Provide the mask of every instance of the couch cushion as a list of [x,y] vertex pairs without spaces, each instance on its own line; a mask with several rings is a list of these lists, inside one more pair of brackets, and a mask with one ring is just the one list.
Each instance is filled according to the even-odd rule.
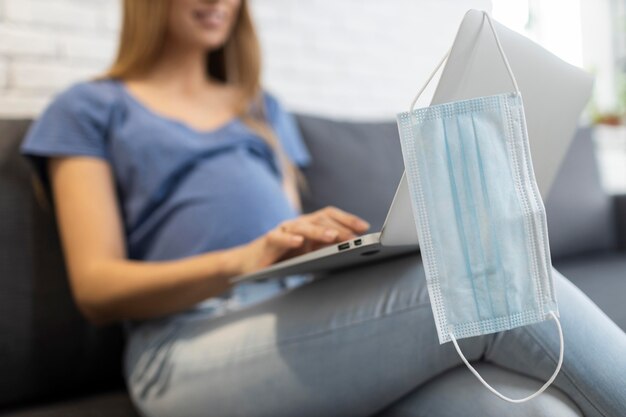
[[43,406],[37,406],[20,409],[0,414],[0,417],[138,417],[138,413],[135,411],[128,394],[124,391],[120,391],[63,402],[55,403]]
[[575,135],[555,180],[549,196],[545,201],[551,250],[553,259],[591,251],[596,251],[612,249],[616,245],[615,227],[612,202],[601,186],[590,128],[580,128]]
[[329,205],[333,205],[362,217],[371,223],[371,231],[379,231],[383,223],[404,168],[396,122],[362,123],[337,121],[302,115],[298,115],[297,120],[304,139],[312,157],[312,164],[303,171],[309,186],[309,193],[302,196],[304,212],[310,212]]
[[601,252],[599,253],[591,253],[570,258],[562,258],[554,262],[554,267],[577,286],[590,298],[616,323],[626,332],[626,310],[624,302],[624,294],[626,294],[626,252]]
[[122,384],[121,366],[122,333],[120,327],[96,328],[86,323],[75,307],[70,294],[52,210],[37,203],[31,182],[32,170],[25,159],[19,155],[19,145],[29,125],[29,121],[13,121],[1,120],[0,125],[0,265],[0,382],[0,408],[9,404],[44,398],[59,398],[70,393],[87,392],[96,388]]

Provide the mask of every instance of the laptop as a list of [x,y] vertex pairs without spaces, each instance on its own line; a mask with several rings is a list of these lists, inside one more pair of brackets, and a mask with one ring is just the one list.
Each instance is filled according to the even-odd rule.
[[[565,62],[532,41],[494,21],[495,27],[516,79],[523,98],[533,165],[541,196],[545,200],[576,129],[580,114],[591,95],[593,80],[589,74]],[[256,272],[232,278],[232,283],[306,274],[322,275],[336,270],[371,262],[379,262],[390,258],[418,252],[419,243],[411,208],[410,196],[405,174],[403,174],[381,230],[339,243],[334,243],[314,251],[279,262]],[[482,11],[470,10],[464,16],[432,100],[431,105],[509,92],[513,90],[505,65],[498,51],[494,37]],[[407,106],[414,93],[407,91]]]

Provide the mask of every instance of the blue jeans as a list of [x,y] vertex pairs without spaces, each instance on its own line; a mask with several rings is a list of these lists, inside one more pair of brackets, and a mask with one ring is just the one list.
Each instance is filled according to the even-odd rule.
[[[510,404],[499,399],[485,389],[464,366],[451,343],[439,345],[420,258],[414,255],[379,264],[350,269],[287,291],[262,302],[219,317],[207,318],[198,313],[170,317],[145,323],[132,332],[127,344],[125,369],[128,387],[136,406],[144,416],[247,416],[381,416],[574,416],[624,416],[626,412],[626,334],[578,289],[555,270],[554,276],[565,341],[565,355],[562,370],[551,388],[537,398],[522,404]],[[548,321],[500,333],[461,340],[460,345],[469,360],[477,364],[487,381],[507,395],[519,398],[535,391],[555,370],[559,346],[557,330],[553,321]]]

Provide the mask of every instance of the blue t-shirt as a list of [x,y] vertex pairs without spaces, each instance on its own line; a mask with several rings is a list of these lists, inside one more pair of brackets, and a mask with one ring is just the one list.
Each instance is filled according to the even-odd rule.
[[[199,131],[181,122],[156,114],[133,97],[122,83],[116,80],[107,79],[76,84],[58,96],[31,128],[20,150],[35,163],[42,178],[46,181],[44,158],[51,156],[83,155],[102,159],[109,163],[113,173],[123,220],[126,244],[129,258],[139,260],[171,260],[247,243],[273,228],[282,221],[299,215],[282,190],[282,174],[278,159],[270,146],[237,117],[213,130]],[[293,119],[270,94],[264,92],[263,97],[268,120],[288,157],[301,168],[310,162],[310,156]]]

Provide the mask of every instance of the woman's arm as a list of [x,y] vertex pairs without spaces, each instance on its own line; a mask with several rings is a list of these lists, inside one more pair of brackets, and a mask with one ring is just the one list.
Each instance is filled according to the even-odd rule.
[[53,191],[58,222],[73,295],[81,312],[93,323],[103,323],[128,318],[146,318],[159,316],[185,309],[202,300],[221,293],[229,288],[228,278],[239,274],[240,254],[236,249],[217,251],[174,261],[158,262],[144,262],[127,260],[121,217],[119,213],[110,166],[105,161],[87,157],[49,158],[48,168]]
[[345,240],[365,231],[370,226],[358,217],[334,207],[326,207],[315,212],[282,222],[264,235],[246,244],[225,250],[211,252],[174,261],[150,262],[128,260],[124,243],[123,229],[110,168],[106,162],[97,158],[72,156],[49,158],[48,169],[53,191],[58,222],[73,296],[81,312],[93,323],[103,323],[123,319],[139,319],[161,316],[188,308],[204,299],[220,294],[230,287],[229,278],[265,267],[279,260],[305,253],[332,242]]

